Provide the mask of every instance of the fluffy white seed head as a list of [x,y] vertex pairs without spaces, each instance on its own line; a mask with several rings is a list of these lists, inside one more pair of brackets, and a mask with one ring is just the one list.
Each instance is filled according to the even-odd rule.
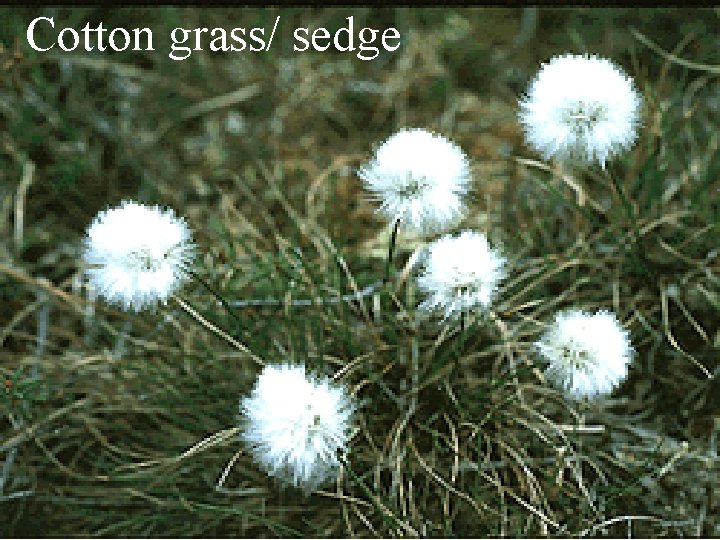
[[464,231],[457,237],[446,235],[431,243],[429,247],[424,273],[418,278],[418,287],[430,296],[419,307],[426,310],[443,310],[446,318],[463,311],[478,307],[487,308],[495,297],[499,282],[505,275],[506,260],[497,249],[492,248],[483,234],[471,231]]
[[393,135],[377,148],[374,158],[365,167],[360,169],[359,174],[366,187],[381,202],[380,211],[392,221],[399,220],[407,227],[418,232],[437,231],[452,225],[460,218],[464,209],[463,197],[468,191],[471,179],[468,158],[458,146],[439,134],[420,129],[405,129]]
[[528,143],[547,159],[556,158],[567,161],[598,162],[604,167],[606,161],[632,145],[636,138],[640,115],[641,97],[635,89],[632,79],[609,60],[595,56],[568,55],[554,57],[543,65],[520,104],[520,120],[524,126]]
[[269,474],[281,481],[309,491],[318,487],[334,477],[339,467],[337,452],[346,449],[350,437],[352,416],[355,409],[354,403],[344,387],[335,384],[326,378],[308,376],[304,366],[282,365],[268,365],[263,369],[250,396],[241,400],[240,410],[246,420],[242,437],[252,450],[254,458]]
[[627,375],[628,366],[634,353],[628,333],[617,320],[614,314],[602,310],[592,315],[576,309],[558,313],[554,322],[536,344],[541,356],[550,363],[545,373],[549,380],[561,387],[570,396],[576,399],[589,398],[604,394],[609,394]]
[[191,238],[191,233],[184,219],[175,216],[172,210],[164,210],[157,206],[147,206],[125,200],[117,207],[101,211],[89,226],[85,239],[83,256],[88,279],[99,295],[114,303],[120,304],[126,309],[138,310],[166,302],[170,295],[177,290],[185,279],[184,271],[191,262],[195,252],[195,246]]

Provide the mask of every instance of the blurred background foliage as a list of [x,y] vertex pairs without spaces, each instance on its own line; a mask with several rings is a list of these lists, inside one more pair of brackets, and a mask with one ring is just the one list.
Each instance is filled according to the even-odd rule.
[[[165,8],[0,8],[0,374],[4,379],[0,448],[0,532],[7,536],[400,536],[567,535],[719,536],[717,435],[720,428],[718,238],[719,11],[712,9],[376,8]],[[340,370],[365,403],[348,468],[337,485],[309,497],[277,487],[242,452],[235,431],[238,398],[251,389],[257,369],[251,361],[196,325],[174,305],[143,315],[127,314],[96,300],[83,285],[77,257],[84,230],[96,212],[125,198],[170,206],[188,218],[202,251],[197,272],[236,307],[229,313],[199,285],[189,285],[183,294],[199,311],[269,362],[292,358],[329,374]],[[471,319],[463,332],[414,317],[417,300],[407,266],[425,242],[401,233],[394,293],[320,306],[293,307],[293,298],[336,297],[378,282],[389,235],[354,173],[378,143],[402,126],[437,130],[459,143],[472,159],[475,182],[471,210],[461,226],[482,230],[505,248],[514,268],[493,321]],[[607,168],[572,174],[541,163],[524,144],[516,104],[541,62],[563,52],[594,53],[610,58],[632,75],[645,100],[641,136],[635,148]],[[602,406],[573,405],[545,384],[529,346],[555,311],[565,307],[613,309],[627,324],[638,352],[629,380]],[[28,23],[39,15],[55,17],[56,27],[152,28],[155,51],[38,53],[24,40]],[[363,62],[353,53],[292,51],[295,27],[339,29],[352,14],[356,29],[397,27],[403,37],[400,49]],[[169,59],[172,28],[270,27],[278,13],[282,18],[270,52],[195,52],[183,62]],[[278,306],[244,305],[250,299],[276,299]]]

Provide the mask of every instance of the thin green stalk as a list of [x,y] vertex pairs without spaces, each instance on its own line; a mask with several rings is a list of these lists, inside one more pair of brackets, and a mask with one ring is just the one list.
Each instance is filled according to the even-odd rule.
[[239,317],[225,299],[212,287],[194,271],[188,270],[187,269],[186,273],[199,283],[215,297],[221,304],[225,308],[228,313],[235,321],[241,325],[243,324]]
[[386,263],[385,272],[383,280],[383,286],[387,284],[389,280],[392,261],[393,256],[395,248],[396,241],[400,220],[396,218],[393,228],[388,249],[388,255]]
[[633,210],[629,200],[626,195],[622,187],[614,175],[610,174],[610,173],[606,168],[604,171],[606,176],[609,178],[631,222],[635,222],[635,218]]

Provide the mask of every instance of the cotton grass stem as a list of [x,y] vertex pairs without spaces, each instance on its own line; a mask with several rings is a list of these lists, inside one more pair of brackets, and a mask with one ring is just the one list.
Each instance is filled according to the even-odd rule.
[[201,315],[181,298],[176,295],[172,295],[173,299],[192,317],[204,327],[221,337],[237,349],[247,354],[259,365],[263,366],[264,362],[244,345],[206,319]]
[[239,317],[224,298],[212,287],[202,278],[195,272],[191,270],[187,270],[187,274],[201,285],[215,297],[233,319],[240,324],[243,324]]
[[386,285],[389,281],[392,262],[393,257],[394,253],[398,230],[400,223],[400,219],[396,219],[393,227],[388,248],[388,253],[383,280],[383,285]]
[[610,181],[612,186],[622,205],[631,223],[635,223],[635,213],[631,204],[622,186],[618,181],[617,178],[606,169],[605,168],[604,172],[606,176]]

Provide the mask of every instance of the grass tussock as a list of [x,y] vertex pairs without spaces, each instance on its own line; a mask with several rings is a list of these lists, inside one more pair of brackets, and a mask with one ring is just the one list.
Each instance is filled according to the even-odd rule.
[[[337,53],[294,54],[289,33],[266,54],[197,53],[178,63],[159,51],[110,54],[35,54],[19,37],[38,10],[3,9],[0,25],[0,372],[4,381],[0,427],[0,533],[19,536],[718,536],[718,474],[720,303],[717,37],[709,30],[719,16],[713,10],[441,10],[297,9],[281,11],[285,29],[303,25],[339,27],[351,10],[357,26],[398,27],[404,46],[369,63]],[[490,313],[447,324],[419,315],[414,265],[428,241],[400,230],[390,287],[381,284],[391,230],[379,218],[355,173],[378,141],[404,126],[430,128],[451,137],[471,156],[474,181],[470,209],[460,227],[483,231],[508,254],[508,276]],[[279,486],[257,467],[238,438],[238,399],[251,391],[261,362],[276,363],[290,359],[345,382],[362,404],[348,459],[335,484],[309,495]],[[599,53],[623,65],[644,97],[643,125],[633,149],[602,169],[571,170],[543,162],[524,145],[516,103],[542,60],[566,51]],[[125,198],[171,206],[188,219],[202,253],[194,270],[200,278],[181,291],[197,318],[174,301],[154,312],[125,313],[99,300],[84,286],[78,260],[84,229],[98,211]],[[593,404],[571,401],[543,379],[543,366],[532,346],[558,309],[613,310],[629,331],[637,352],[628,378],[610,398]],[[133,27],[139,20],[163,37],[173,28],[256,26],[274,18],[275,10],[167,9],[150,10],[53,9],[64,26],[96,25]]]

